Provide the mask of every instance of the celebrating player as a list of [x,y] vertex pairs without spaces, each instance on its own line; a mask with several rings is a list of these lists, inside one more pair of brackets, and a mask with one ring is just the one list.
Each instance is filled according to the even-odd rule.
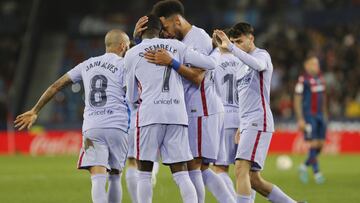
[[[28,130],[36,120],[39,112],[43,107],[56,93],[69,84],[75,82],[83,81],[85,90],[85,99],[84,120],[82,129],[83,135],[83,146],[81,150],[78,165],[78,169],[88,169],[91,175],[92,186],[91,193],[93,203],[117,203],[121,202],[122,196],[122,192],[120,180],[120,175],[124,166],[128,149],[128,124],[129,118],[127,106],[125,102],[124,77],[123,56],[129,47],[130,42],[128,37],[122,30],[111,30],[106,34],[105,38],[106,54],[91,58],[79,64],[61,77],[46,90],[33,108],[25,113],[18,116],[15,121],[15,127],[19,127],[19,131],[27,126]],[[108,182],[109,180],[108,193],[106,194],[107,171],[109,171]]]
[[[233,202],[235,201],[221,178],[209,168],[209,163],[214,162],[218,159],[220,148],[220,142],[224,129],[224,114],[223,116],[224,109],[221,101],[216,92],[213,77],[214,71],[205,71],[205,73],[199,72],[198,75],[201,80],[200,84],[195,84],[188,80],[184,80],[186,106],[189,119],[189,136],[190,146],[194,159],[188,162],[188,166],[190,177],[196,188],[199,202],[205,202],[205,190],[204,183],[219,202]],[[163,36],[170,38],[176,38],[197,51],[201,53],[209,55],[213,51],[212,41],[208,34],[202,29],[190,24],[184,17],[184,8],[180,1],[174,0],[167,0],[156,3],[153,7],[153,13],[160,18],[163,26]]]
[[320,153],[324,143],[326,132],[327,109],[326,105],[325,84],[324,79],[320,72],[320,67],[318,58],[315,56],[310,56],[304,61],[305,74],[299,77],[298,83],[296,85],[295,90],[294,105],[299,129],[304,132],[305,140],[309,142],[310,144],[309,154],[307,160],[299,168],[301,182],[308,183],[308,178],[307,167],[311,166],[314,173],[315,182],[319,184],[323,183],[325,180],[319,169],[318,159],[317,158]]
[[[147,28],[142,34],[142,42],[128,51],[125,57],[125,67],[127,71],[127,99],[132,104],[139,104],[136,123],[137,127],[136,132],[136,146],[135,151],[138,162],[139,176],[137,191],[139,203],[152,201],[151,173],[153,166],[153,162],[157,160],[159,150],[163,164],[169,165],[175,181],[179,188],[184,202],[197,203],[196,190],[189,177],[187,170],[186,162],[192,159],[187,132],[188,118],[186,112],[183,83],[181,76],[176,72],[180,67],[180,63],[189,63],[210,69],[214,68],[215,62],[211,57],[203,55],[187,47],[182,43],[176,40],[170,39],[159,39],[161,24],[160,20],[156,16],[148,15],[148,21],[146,24]],[[150,63],[143,57],[150,51],[157,51],[160,49],[164,49],[172,55],[171,68]]]
[[237,150],[235,168],[236,173],[237,195],[237,203],[251,203],[251,188],[253,188],[262,195],[267,198],[272,202],[279,203],[291,203],[296,202],[288,196],[276,186],[261,177],[260,172],[263,168],[274,128],[274,124],[272,114],[270,107],[270,84],[273,68],[269,53],[265,50],[257,48],[254,43],[253,29],[251,25],[246,23],[237,23],[231,30],[229,34],[231,41],[222,30],[214,30],[214,37],[220,38],[216,42],[219,47],[228,50],[237,57],[245,64],[245,73],[239,71],[236,76],[236,82],[239,100],[239,110],[241,134]]

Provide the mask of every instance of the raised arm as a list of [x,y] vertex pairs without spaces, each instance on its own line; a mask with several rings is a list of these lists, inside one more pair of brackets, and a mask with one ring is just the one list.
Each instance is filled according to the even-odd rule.
[[214,33],[215,36],[212,37],[218,37],[218,40],[215,40],[215,41],[219,47],[226,49],[229,51],[246,64],[251,68],[256,70],[258,71],[262,71],[266,69],[266,60],[264,60],[264,57],[266,57],[266,53],[260,53],[262,54],[258,56],[260,57],[255,57],[245,52],[237,47],[232,43],[231,42],[224,32],[220,30],[215,30]]
[[34,107],[30,110],[16,117],[16,120],[14,121],[15,125],[15,127],[21,130],[27,127],[27,129],[31,128],[31,127],[36,120],[39,112],[53,97],[54,95],[66,86],[71,83],[72,83],[72,81],[67,73],[60,78],[56,81],[50,86],[47,89],[42,95]]
[[205,70],[198,68],[192,67],[188,67],[183,64],[181,64],[172,58],[168,52],[165,50],[161,49],[156,52],[149,52],[145,54],[145,58],[151,63],[157,64],[170,67],[177,71],[178,73],[186,79],[197,85],[200,85],[205,75]]

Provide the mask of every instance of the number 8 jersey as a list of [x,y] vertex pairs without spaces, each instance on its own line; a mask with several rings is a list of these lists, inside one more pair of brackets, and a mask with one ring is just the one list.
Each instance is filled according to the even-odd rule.
[[83,116],[84,120],[82,129],[84,133],[87,129],[99,128],[116,128],[127,132],[129,125],[129,120],[128,109],[125,98],[126,94],[124,88],[124,67],[123,58],[113,53],[105,53],[104,55],[93,57],[79,64],[67,73],[73,82],[83,81],[85,92],[85,107]]

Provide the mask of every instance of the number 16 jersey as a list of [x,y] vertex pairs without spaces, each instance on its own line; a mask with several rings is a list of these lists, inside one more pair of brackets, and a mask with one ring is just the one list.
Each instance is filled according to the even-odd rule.
[[105,53],[104,55],[93,57],[79,64],[67,73],[70,78],[74,83],[82,80],[83,82],[85,93],[85,107],[83,116],[84,120],[82,130],[84,132],[89,129],[98,128],[116,128],[127,132],[129,125],[129,119],[128,110],[125,98],[126,94],[124,88],[125,84],[124,77],[124,67],[123,58],[113,53]]

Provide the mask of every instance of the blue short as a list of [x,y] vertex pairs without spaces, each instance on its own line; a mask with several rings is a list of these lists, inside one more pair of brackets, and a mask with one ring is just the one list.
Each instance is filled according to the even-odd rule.
[[314,116],[309,116],[305,118],[306,124],[304,135],[305,140],[324,140],[326,137],[326,123],[324,119],[320,117]]

